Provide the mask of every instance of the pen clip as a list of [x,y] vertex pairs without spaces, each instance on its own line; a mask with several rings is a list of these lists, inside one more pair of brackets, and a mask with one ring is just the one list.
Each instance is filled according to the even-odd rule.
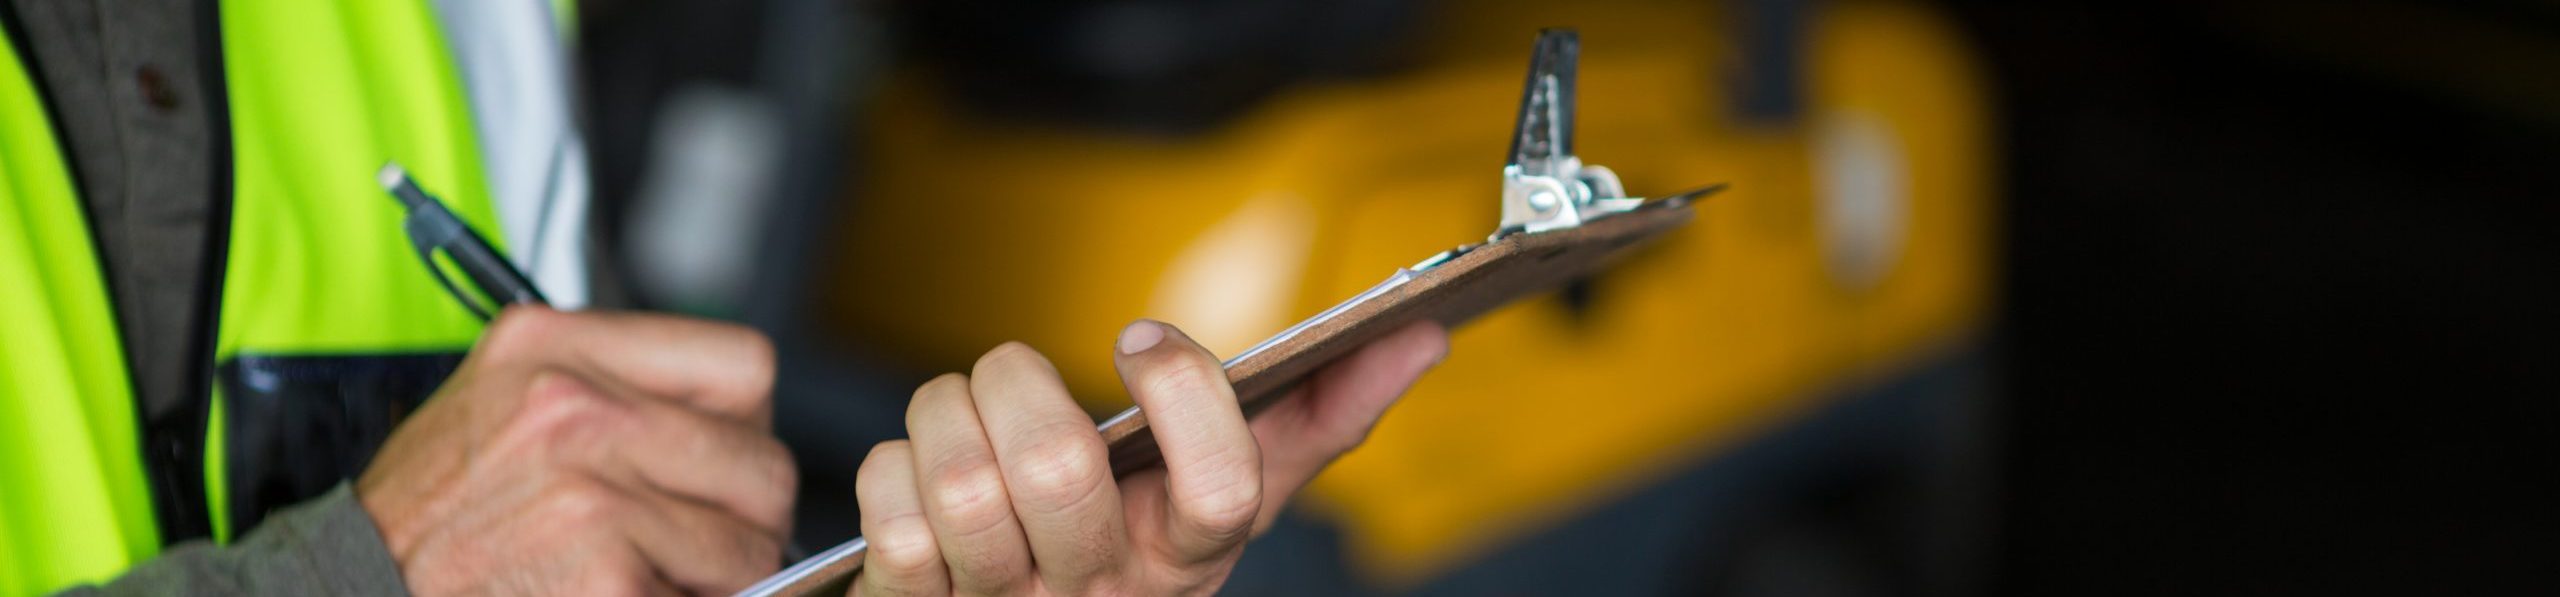
[[494,309],[483,304],[482,300],[456,282],[435,257],[438,250],[459,238],[463,230],[461,222],[438,204],[422,208],[413,208],[404,220],[404,228],[416,253],[428,271],[464,308],[483,321],[492,320]]
[[[396,163],[386,163],[377,174],[377,182],[406,210],[403,226],[415,252],[432,277],[468,311],[483,321],[492,320],[496,312],[510,302],[543,302],[542,297],[522,275],[510,266],[456,214],[422,188]],[[451,263],[478,293],[471,292],[447,270],[444,263]],[[446,258],[442,263],[436,257],[440,250]]]

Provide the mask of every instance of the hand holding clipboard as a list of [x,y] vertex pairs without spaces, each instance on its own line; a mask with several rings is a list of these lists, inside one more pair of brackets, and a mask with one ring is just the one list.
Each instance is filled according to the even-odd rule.
[[[1502,223],[1485,242],[1454,248],[1395,271],[1386,280],[1224,361],[1227,376],[1249,417],[1321,367],[1408,324],[1428,319],[1453,327],[1500,306],[1597,272],[1628,252],[1692,220],[1692,202],[1724,189],[1718,185],[1656,200],[1624,197],[1617,177],[1604,167],[1583,165],[1571,152],[1575,64],[1579,40],[1571,30],[1549,29],[1538,38],[1504,175]],[[868,542],[859,537],[798,563],[739,594],[755,596],[841,594],[860,569]],[[1110,450],[1113,472],[1119,475],[1157,465],[1161,458],[1143,411],[1133,407],[1097,425]]]

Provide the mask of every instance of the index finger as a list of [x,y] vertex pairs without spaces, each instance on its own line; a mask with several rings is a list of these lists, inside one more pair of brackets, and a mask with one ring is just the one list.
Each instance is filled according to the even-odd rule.
[[563,312],[537,306],[510,306],[493,322],[474,351],[474,356],[566,367],[618,387],[675,400],[702,411],[769,429],[771,417],[770,392],[774,376],[774,350],[763,334],[744,326],[671,316],[630,313]]

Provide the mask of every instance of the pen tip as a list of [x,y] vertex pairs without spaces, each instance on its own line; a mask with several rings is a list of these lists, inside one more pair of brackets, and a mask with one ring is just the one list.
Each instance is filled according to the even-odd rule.
[[389,190],[397,189],[408,177],[404,169],[395,162],[386,162],[378,172],[377,179],[382,188]]

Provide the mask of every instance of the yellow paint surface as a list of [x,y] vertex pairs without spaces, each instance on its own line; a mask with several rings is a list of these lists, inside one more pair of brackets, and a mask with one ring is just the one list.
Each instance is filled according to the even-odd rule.
[[[1578,315],[1550,296],[1493,313],[1457,334],[1453,357],[1404,400],[1364,446],[1318,480],[1307,503],[1339,519],[1364,572],[1385,583],[1411,582],[1687,464],[1815,404],[1817,394],[1904,366],[1975,328],[1988,308],[1991,211],[1986,115],[1968,56],[1933,14],[1889,3],[1824,3],[1812,30],[1810,107],[1800,123],[1743,125],[1725,115],[1730,56],[1715,15],[1695,3],[1631,1],[1511,10],[1471,6],[1434,20],[1423,66],[1386,80],[1297,87],[1211,134],[1176,139],[976,121],[947,111],[924,76],[910,76],[877,109],[865,177],[840,239],[832,325],[922,369],[963,369],[988,346],[1023,339],[1051,357],[1097,413],[1125,406],[1109,360],[1116,330],[1134,317],[1156,317],[1193,329],[1276,331],[1433,252],[1482,238],[1498,221],[1499,168],[1536,27],[1571,24],[1583,33],[1578,149],[1585,161],[1616,169],[1631,194],[1662,195],[1717,181],[1734,187],[1705,206],[1697,224],[1594,281],[1591,304]],[[1814,130],[1826,122],[1864,123],[1902,168],[1891,264],[1869,282],[1851,284],[1826,261],[1823,222],[1814,160],[1833,154]],[[1234,257],[1255,267],[1204,286],[1192,255],[1250,255],[1254,243],[1288,258]],[[1197,295],[1235,286],[1291,293],[1277,310],[1244,299],[1232,310]],[[1259,335],[1222,332],[1203,337],[1222,355],[1241,350]]]

